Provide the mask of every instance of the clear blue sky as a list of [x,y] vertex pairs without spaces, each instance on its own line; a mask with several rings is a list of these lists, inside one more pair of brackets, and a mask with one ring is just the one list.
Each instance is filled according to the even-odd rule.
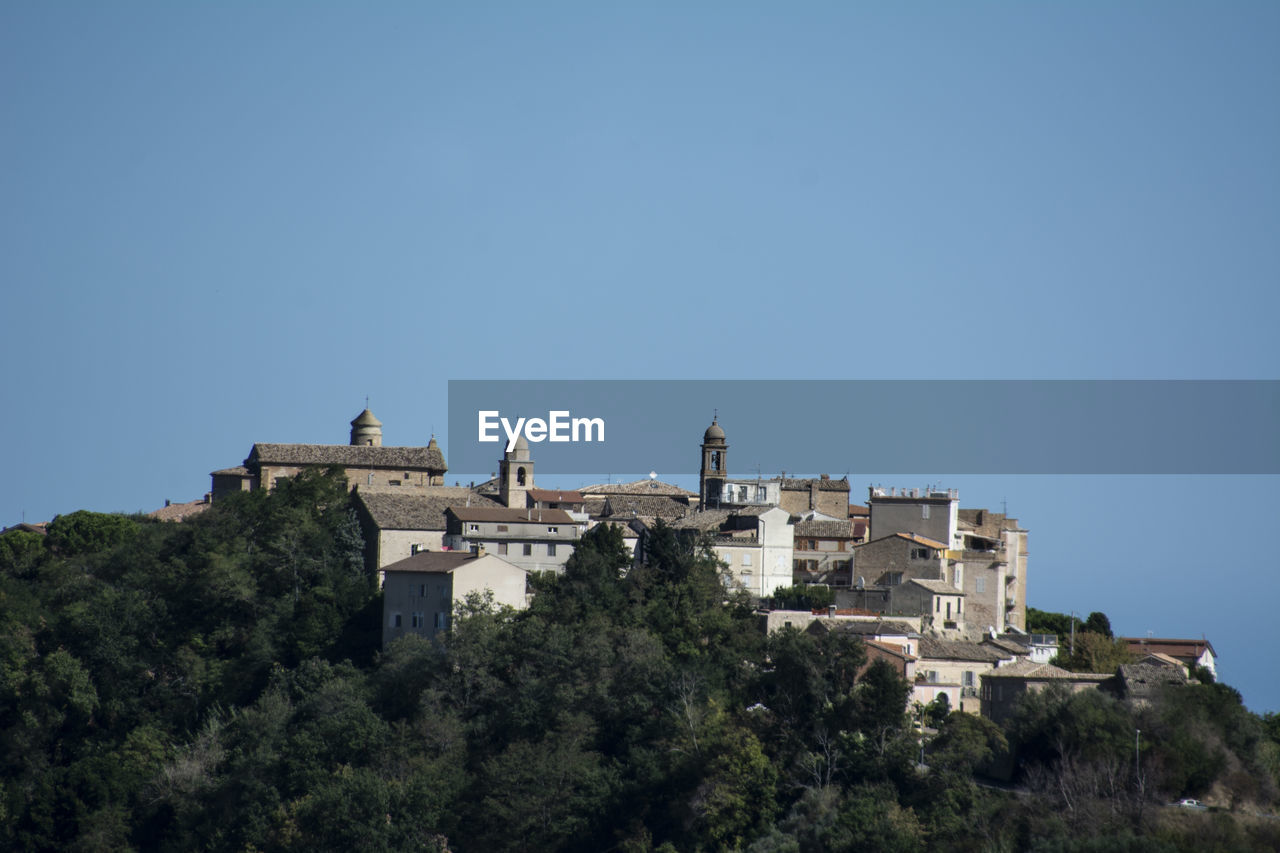
[[[255,441],[340,443],[368,394],[392,444],[419,444],[444,429],[448,378],[1276,378],[1280,359],[1280,4],[1264,3],[955,4],[749,3],[7,3],[0,5],[0,351],[10,387],[0,424],[6,475],[0,487],[0,526],[81,509],[135,511],[202,495],[211,470],[239,463]],[[1121,632],[1210,637],[1222,657],[1222,672],[1255,710],[1280,709],[1272,652],[1280,646],[1280,562],[1271,543],[1280,506],[1277,477],[973,478],[956,481],[966,505],[1008,506],[1031,530],[1029,602],[1045,609],[1107,612]],[[830,470],[851,470],[857,496],[876,463],[854,451]]]

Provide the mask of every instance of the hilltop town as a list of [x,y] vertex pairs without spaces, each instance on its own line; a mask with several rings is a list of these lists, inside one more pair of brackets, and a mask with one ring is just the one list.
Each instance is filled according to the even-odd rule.
[[[659,525],[706,544],[723,564],[726,587],[747,593],[759,607],[761,626],[768,634],[787,626],[811,632],[836,632],[860,638],[872,659],[886,660],[912,687],[910,700],[916,708],[942,705],[1004,721],[1022,695],[1055,685],[1072,691],[1097,687],[1122,697],[1139,698],[1161,684],[1184,684],[1200,670],[1216,677],[1216,653],[1207,639],[1125,638],[1130,660],[1109,672],[1073,672],[1051,664],[1061,650],[1058,635],[1027,631],[1028,531],[1005,512],[962,507],[957,489],[868,487],[865,505],[854,502],[848,477],[733,477],[728,436],[716,415],[699,441],[699,487],[697,493],[652,477],[632,482],[588,484],[572,490],[538,488],[535,478],[535,460],[523,435],[499,458],[497,475],[485,483],[446,486],[447,461],[434,435],[425,447],[384,445],[382,422],[367,407],[351,421],[348,445],[254,443],[243,464],[212,472],[211,489],[205,500],[167,507],[156,515],[180,519],[233,492],[269,489],[309,467],[338,468],[345,474],[364,536],[366,565],[383,587],[383,645],[411,632],[428,638],[449,627],[455,607],[471,592],[488,591],[497,603],[522,610],[530,601],[529,572],[562,571],[581,536],[598,525],[616,527],[634,563],[644,560],[647,539]],[[825,605],[801,610],[786,607],[796,597]]]

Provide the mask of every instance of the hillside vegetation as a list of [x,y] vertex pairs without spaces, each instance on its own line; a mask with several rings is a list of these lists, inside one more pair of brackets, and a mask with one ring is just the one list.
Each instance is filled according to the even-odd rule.
[[[380,651],[381,602],[340,476],[310,472],[272,491],[237,494],[179,525],[82,511],[58,517],[44,536],[15,530],[0,537],[0,847],[16,850],[600,850],[909,851],[940,850],[1142,851],[1280,849],[1280,822],[1248,815],[1274,801],[1280,764],[1280,720],[1253,716],[1226,685],[1196,684],[1169,691],[1138,711],[1099,692],[1037,695],[1003,730],[972,714],[946,713],[922,740],[908,705],[909,686],[852,638],[784,632],[765,638],[746,599],[727,597],[714,555],[659,527],[642,567],[632,569],[619,535],[603,525],[585,536],[561,576],[536,576],[532,607],[519,613],[473,598],[459,609],[453,631],[433,642],[409,635]],[[1014,767],[1017,793],[977,784],[982,772]],[[1181,795],[1212,798],[1222,809],[1198,814],[1164,805]]]

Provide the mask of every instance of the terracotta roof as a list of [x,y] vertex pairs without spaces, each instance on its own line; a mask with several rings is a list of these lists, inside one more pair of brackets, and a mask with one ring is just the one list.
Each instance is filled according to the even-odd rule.
[[231,476],[246,477],[250,476],[249,470],[243,466],[235,466],[211,472],[211,476]]
[[257,443],[244,463],[250,470],[263,464],[296,466],[309,465],[403,469],[407,470],[420,469],[442,473],[448,469],[439,447],[390,447],[363,445],[267,444]]
[[925,636],[919,640],[919,658],[923,659],[972,661],[992,663],[1007,659],[1012,656],[979,643],[964,641],[947,641]]
[[864,548],[872,544],[882,542],[897,537],[913,543],[922,545],[939,550],[946,550],[947,546],[944,544],[935,540],[912,533],[893,533],[879,538],[871,542],[856,544],[854,549]]
[[849,507],[849,518],[869,518],[870,514],[870,511],[868,507],[860,505],[850,504]]
[[1177,658],[1190,658],[1194,659],[1200,657],[1206,648],[1216,658],[1217,654],[1209,641],[1202,639],[1146,638],[1123,637],[1122,640],[1128,644],[1130,651],[1137,653],[1162,653]]
[[917,636],[918,632],[908,624],[900,622],[880,619],[872,620],[829,618],[820,618],[814,620],[807,630],[815,630],[820,629],[863,636],[880,636],[884,635],[899,636]]
[[527,494],[535,501],[570,503],[582,503],[584,499],[582,493],[576,490],[570,491],[534,488],[528,490]]
[[526,509],[497,506],[477,506],[473,504],[469,507],[457,505],[450,506],[447,510],[461,521],[559,524],[572,525],[576,522],[562,509]]
[[798,522],[795,526],[795,537],[802,537],[844,539],[854,538],[854,527],[849,521],[810,520]]
[[469,497],[473,506],[493,507],[498,505],[492,500],[462,487],[432,487],[419,489],[371,490],[366,487],[358,487],[355,494],[356,500],[362,504],[378,530],[446,530],[445,510],[451,506],[465,506]]
[[719,509],[713,509],[696,512],[674,521],[669,525],[674,529],[712,531],[718,531],[734,512],[733,510]]
[[689,497],[697,497],[696,493],[687,490],[677,486],[654,479],[643,479],[627,483],[605,484],[598,484],[581,487],[577,490],[585,496],[602,496],[630,494],[661,495],[671,495]]
[[660,517],[666,519],[681,518],[691,513],[692,509],[684,499],[676,496],[662,495],[631,495],[613,495],[606,498],[601,514],[606,517],[621,516],[633,516]]
[[849,491],[849,484],[847,479],[795,478],[781,478],[781,488],[787,490],[809,490],[811,485],[816,484],[819,491]]
[[895,656],[907,661],[913,661],[918,660],[917,656],[906,653],[901,646],[872,639],[865,639],[863,642],[868,646],[878,649],[884,652]]
[[28,523],[24,521],[12,526],[0,529],[0,534],[4,534],[13,531],[20,531],[34,533],[40,535],[47,535],[47,530],[48,522]]
[[1102,681],[1112,678],[1111,673],[1082,673],[1072,672],[1047,663],[1039,663],[1026,659],[980,674],[984,678],[1019,678],[1029,680],[1051,680]]
[[915,584],[934,594],[963,596],[966,594],[962,590],[958,589],[942,580],[930,579],[911,578],[906,583]]
[[387,572],[430,572],[434,573],[451,572],[480,559],[490,559],[498,560],[516,570],[526,571],[491,553],[478,556],[468,551],[420,551],[414,555],[383,567],[380,571]]
[[206,511],[212,504],[203,498],[195,501],[180,503],[171,503],[164,507],[148,513],[148,517],[154,518],[162,521],[179,522],[185,519]]
[[1023,645],[1015,640],[1004,637],[1000,637],[992,638],[988,636],[983,639],[983,644],[989,645],[995,648],[1017,655],[1025,655],[1029,654],[1030,650],[1028,645]]

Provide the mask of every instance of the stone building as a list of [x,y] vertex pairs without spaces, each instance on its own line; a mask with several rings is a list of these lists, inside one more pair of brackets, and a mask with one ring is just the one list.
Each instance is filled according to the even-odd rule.
[[1113,678],[1112,673],[1074,673],[1049,664],[1039,664],[1029,660],[1023,660],[981,674],[980,703],[981,714],[999,724],[1004,722],[1013,712],[1021,698],[1028,693],[1041,691],[1052,685],[1058,685],[1072,693],[1087,689],[1096,689]]
[[793,569],[795,583],[814,583],[847,587],[852,585],[852,554],[855,538],[853,523],[847,520],[829,520],[812,519],[795,522]]
[[443,541],[444,547],[453,550],[467,551],[479,547],[523,569],[530,571],[561,571],[574,549],[580,534],[578,523],[564,510],[519,509],[506,507],[464,506],[451,506],[446,509],[446,529]]
[[495,603],[521,609],[527,606],[527,574],[525,570],[479,549],[475,552],[457,552],[423,551],[384,567],[386,578],[383,590],[383,646],[408,632],[431,638],[450,627],[455,605],[465,600],[468,594],[491,592]]
[[464,487],[435,486],[421,489],[356,487],[354,498],[354,508],[364,536],[367,566],[378,570],[422,551],[441,551],[447,526],[446,511],[450,506],[499,507],[499,503]]
[[685,534],[706,536],[718,557],[727,564],[732,583],[757,597],[767,597],[780,587],[789,586],[794,582],[792,564],[794,529],[790,515],[779,507],[754,507],[735,510],[720,509],[698,512],[671,522],[670,527]]
[[[967,622],[970,630],[1001,633],[1008,627],[1025,629],[1027,561],[1027,530],[1020,527],[1016,519],[983,509],[959,509],[958,491],[951,489],[890,489],[871,487],[869,494],[871,544],[892,534],[910,534],[923,537],[941,545],[946,572],[936,575],[964,591]],[[867,577],[859,568],[859,555],[855,549],[854,575]]]
[[382,445],[382,423],[366,408],[351,422],[350,443],[346,445],[288,444],[257,443],[242,465],[211,472],[213,500],[230,492],[263,488],[270,489],[280,481],[295,476],[308,467],[328,468],[337,467],[344,471],[349,486],[382,486],[404,488],[443,486],[447,466],[442,452],[433,435],[426,447],[391,447]]

